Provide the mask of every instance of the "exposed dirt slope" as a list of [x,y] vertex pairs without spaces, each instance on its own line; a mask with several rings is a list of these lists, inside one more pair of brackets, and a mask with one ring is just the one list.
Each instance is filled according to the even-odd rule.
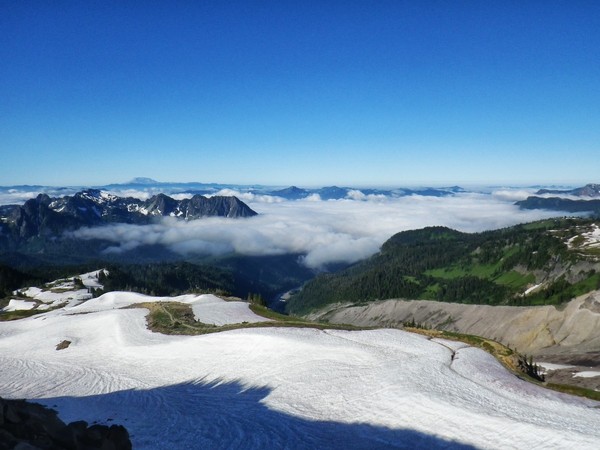
[[374,302],[364,306],[337,305],[310,315],[311,319],[325,319],[335,323],[347,323],[362,326],[402,326],[403,323],[412,321],[439,329],[477,335],[494,339],[521,352],[538,356],[547,355],[579,355],[600,351],[600,291],[595,291],[573,300],[559,309],[553,306],[526,307],[471,305],[423,301],[389,300]]

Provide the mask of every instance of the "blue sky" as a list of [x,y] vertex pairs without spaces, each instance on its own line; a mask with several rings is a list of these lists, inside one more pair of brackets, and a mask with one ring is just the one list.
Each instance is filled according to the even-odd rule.
[[0,184],[97,185],[146,176],[162,181],[189,181],[267,184],[385,186],[486,183],[497,184],[600,182],[600,3],[591,1],[439,2],[392,1],[212,2],[74,2],[0,2]]

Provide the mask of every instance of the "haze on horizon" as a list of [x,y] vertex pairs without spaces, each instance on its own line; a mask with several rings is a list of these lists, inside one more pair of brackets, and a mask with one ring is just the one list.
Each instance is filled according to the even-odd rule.
[[164,181],[196,181],[240,184],[382,186],[478,184],[583,184],[598,181],[597,157],[600,147],[600,5],[595,2],[510,2],[506,3],[378,2],[272,2],[186,2],[136,5],[111,2],[52,4],[4,2],[0,8],[0,99],[0,185],[34,184],[58,186],[91,186],[123,181],[141,175]]

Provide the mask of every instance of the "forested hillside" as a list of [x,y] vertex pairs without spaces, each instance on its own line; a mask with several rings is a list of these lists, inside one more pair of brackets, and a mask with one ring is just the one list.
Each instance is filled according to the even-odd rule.
[[102,280],[106,291],[122,290],[139,292],[150,295],[166,296],[194,292],[214,292],[225,295],[231,295],[246,298],[250,295],[259,295],[267,300],[306,281],[313,275],[311,271],[300,266],[292,255],[252,257],[233,256],[209,259],[202,263],[179,262],[123,265],[109,265],[109,276]]
[[25,283],[30,282],[33,284],[40,282],[41,280],[33,275],[12,268],[5,265],[0,264],[0,298],[10,294],[13,290],[23,286]]
[[[50,281],[103,268],[108,269],[108,276],[102,275],[101,282],[104,286],[104,291],[133,291],[150,295],[167,296],[195,292],[209,292],[246,298],[250,296],[259,296],[268,302],[279,294],[300,285],[314,276],[314,272],[298,263],[298,255],[252,256],[229,255],[222,257],[211,257],[190,261],[153,262],[125,264],[99,260],[81,264],[60,265],[38,264],[30,267],[18,268],[0,264],[0,308],[7,302],[12,292],[17,289],[30,286],[37,286]],[[103,292],[99,291],[95,295],[99,295]]]
[[553,219],[499,230],[469,234],[442,227],[432,227],[398,233],[385,243],[378,254],[339,273],[321,275],[312,280],[290,300],[288,308],[292,313],[304,313],[331,303],[344,302],[356,303],[391,298],[425,299],[459,303],[528,305],[535,304],[558,304],[580,294],[600,287],[600,250],[595,241],[597,228],[593,221],[586,219]]

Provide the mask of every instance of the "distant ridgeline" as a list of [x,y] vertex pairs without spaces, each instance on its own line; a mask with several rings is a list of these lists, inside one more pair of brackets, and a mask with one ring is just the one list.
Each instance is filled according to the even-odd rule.
[[391,197],[398,197],[414,195],[440,197],[451,196],[458,193],[465,192],[463,188],[457,186],[434,188],[421,188],[415,189],[405,188],[401,188],[389,190],[379,189],[367,189],[363,188],[359,189],[348,187],[329,186],[316,189],[308,189],[291,186],[286,188],[264,192],[266,194],[283,198],[287,200],[298,200],[305,199],[313,195],[318,195],[321,200],[335,200],[349,198],[353,195],[377,195]]
[[[530,196],[526,200],[515,202],[522,209],[542,209],[556,211],[562,211],[572,213],[587,213],[600,218],[600,184],[589,184],[585,186],[568,190],[559,190],[541,189],[537,191],[535,196]],[[567,196],[576,198],[564,198]]]
[[561,211],[573,213],[584,213],[588,212],[596,216],[600,216],[600,199],[588,200],[576,200],[557,197],[540,197],[532,196],[524,200],[515,203],[522,209],[543,209],[555,211]]
[[41,194],[22,205],[0,206],[0,300],[15,289],[38,284],[62,277],[107,267],[110,274],[104,283],[107,290],[128,290],[157,295],[172,295],[187,292],[216,292],[244,297],[250,294],[257,294],[267,299],[302,284],[314,275],[313,271],[301,265],[298,254],[262,256],[247,256],[228,254],[220,256],[198,255],[183,257],[163,245],[146,245],[120,253],[105,252],[113,243],[100,239],[80,239],[67,237],[64,232],[84,227],[100,226],[114,223],[147,224],[164,217],[188,220],[210,217],[238,218],[254,216],[258,214],[236,197],[213,196],[209,198],[199,195],[179,201],[160,193],[145,201],[115,196],[99,190],[89,189],[68,197],[54,198]]
[[96,226],[111,223],[146,224],[160,217],[174,217],[188,220],[214,216],[234,218],[253,216],[257,214],[244,203],[235,197],[214,196],[209,198],[197,194],[188,199],[176,200],[164,194],[158,194],[145,201],[132,197],[123,198],[95,189],[90,189],[79,192],[72,196],[66,196],[59,198],[52,198],[45,194],[41,194],[22,205],[14,205],[0,206],[0,248],[13,249],[23,242],[35,237],[45,238],[61,235],[64,231],[76,229],[85,226]]
[[357,303],[389,298],[419,299],[478,304],[508,304],[512,305],[557,304],[600,287],[600,228],[590,219],[552,219],[488,232],[469,234],[442,227],[432,227],[398,233],[384,243],[380,252],[369,259],[335,274],[321,274],[311,281],[289,301],[288,307],[291,313],[305,313],[333,303]]

